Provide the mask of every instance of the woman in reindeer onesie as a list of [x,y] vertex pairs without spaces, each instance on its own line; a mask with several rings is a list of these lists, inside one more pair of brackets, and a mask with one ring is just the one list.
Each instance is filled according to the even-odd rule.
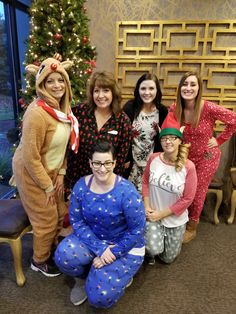
[[51,252],[57,243],[57,237],[62,225],[64,216],[66,212],[66,207],[64,202],[63,193],[64,188],[63,183],[66,170],[66,163],[65,156],[68,143],[70,139],[72,149],[76,152],[78,148],[78,123],[71,111],[70,104],[72,99],[72,95],[70,83],[68,75],[65,69],[70,68],[73,63],[69,61],[61,62],[53,58],[48,58],[41,63],[40,67],[32,64],[25,67],[28,73],[36,75],[36,89],[37,97],[29,106],[23,118],[22,138],[13,158],[13,170],[14,176],[21,200],[30,220],[33,231],[33,255],[31,267],[34,271],[39,271],[45,275],[51,277],[61,274],[53,261]]

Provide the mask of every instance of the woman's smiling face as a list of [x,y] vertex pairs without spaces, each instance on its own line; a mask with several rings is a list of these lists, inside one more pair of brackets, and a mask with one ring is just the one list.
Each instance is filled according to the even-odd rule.
[[48,93],[49,94],[59,102],[65,93],[65,89],[66,87],[64,78],[61,74],[57,72],[53,72],[47,76],[45,83],[45,88]]
[[107,183],[113,174],[113,171],[115,167],[117,161],[113,160],[113,156],[111,152],[102,153],[96,152],[95,152],[92,157],[90,161],[90,166],[92,170],[93,174],[96,179],[102,183]]
[[182,86],[181,87],[181,96],[184,100],[189,101],[196,99],[197,96],[199,91],[199,86],[198,81],[196,76],[192,75],[188,77],[187,77],[185,81],[184,81]]
[[146,104],[153,103],[155,98],[156,98],[157,90],[156,83],[152,80],[145,80],[140,84],[139,89],[139,93],[140,97],[142,100],[144,104]]

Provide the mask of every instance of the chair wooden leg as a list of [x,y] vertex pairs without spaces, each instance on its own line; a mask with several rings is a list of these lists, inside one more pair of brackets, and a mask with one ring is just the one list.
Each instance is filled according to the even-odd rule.
[[214,189],[208,189],[208,193],[214,193],[216,196],[216,204],[214,210],[214,222],[215,224],[219,224],[218,212],[223,199],[223,191],[219,189],[220,190]]
[[24,285],[26,280],[22,269],[22,248],[21,237],[16,238],[18,239],[13,239],[9,241],[9,243],[11,247],[12,252],[14,261],[15,272],[16,276],[16,281],[18,286],[22,286]]
[[216,204],[214,212],[214,220],[215,224],[218,224],[219,223],[218,212],[223,199],[223,191],[221,190],[217,190],[216,193],[217,198],[216,200]]
[[229,223],[227,224],[232,224],[234,220],[236,207],[236,190],[233,190],[231,197],[231,212],[229,217],[227,221]]

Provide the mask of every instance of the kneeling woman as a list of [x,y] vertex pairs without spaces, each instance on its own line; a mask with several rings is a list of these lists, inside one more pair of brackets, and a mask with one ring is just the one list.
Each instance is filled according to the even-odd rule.
[[76,283],[71,292],[71,302],[75,305],[81,304],[88,298],[89,303],[96,307],[107,308],[113,305],[122,296],[127,285],[131,282],[133,277],[140,267],[143,261],[145,249],[144,244],[145,212],[142,200],[132,183],[113,172],[116,163],[113,146],[106,142],[98,142],[93,148],[90,162],[90,166],[93,174],[81,178],[75,185],[71,196],[69,212],[70,220],[74,232],[63,240],[59,245],[55,254],[55,261],[61,271],[68,275],[76,277]]
[[155,256],[158,255],[160,259],[166,263],[172,263],[181,251],[182,241],[188,219],[188,206],[192,203],[196,190],[197,180],[195,167],[193,163],[187,159],[189,145],[182,144],[182,135],[179,124],[175,118],[174,113],[169,113],[162,126],[162,130],[160,133],[160,139],[163,150],[163,153],[156,153],[152,154],[148,161],[147,166],[144,173],[142,190],[144,201],[147,221],[145,237],[146,245],[146,251],[149,262],[152,266],[155,262]]

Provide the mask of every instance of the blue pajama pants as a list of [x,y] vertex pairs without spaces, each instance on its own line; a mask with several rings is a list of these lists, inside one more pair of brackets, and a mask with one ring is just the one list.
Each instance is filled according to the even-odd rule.
[[89,302],[92,306],[100,308],[108,308],[118,301],[124,293],[125,288],[142,264],[144,257],[128,254],[116,260],[111,264],[105,266],[99,269],[93,267],[92,262],[95,256],[87,247],[83,242],[81,242],[75,234],[72,234],[67,237],[59,244],[55,253],[55,262],[60,270],[67,275],[82,278],[86,278],[85,287]]

